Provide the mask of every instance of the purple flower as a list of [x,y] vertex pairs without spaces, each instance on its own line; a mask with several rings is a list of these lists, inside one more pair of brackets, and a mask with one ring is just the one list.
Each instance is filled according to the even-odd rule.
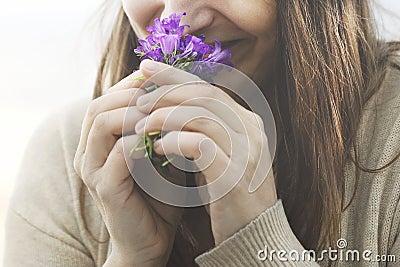
[[212,62],[226,64],[232,66],[230,50],[223,50],[220,42],[216,40],[214,46],[205,43],[205,36],[201,35],[198,37],[188,34],[183,35],[184,29],[190,25],[180,25],[181,19],[186,13],[181,14],[173,14],[168,17],[161,20],[158,18],[154,20],[154,25],[146,28],[151,34],[143,40],[138,40],[139,45],[134,51],[141,60],[149,59],[165,63],[174,66],[191,66],[191,72],[201,71],[204,67],[199,67],[199,64],[188,64],[195,61],[205,64],[210,67],[211,74],[216,70],[211,70],[211,64],[207,64]]
[[205,43],[204,44],[205,38],[204,34],[199,37],[194,36],[190,35],[186,35],[181,45],[181,50],[183,50],[182,54],[186,57],[191,55],[197,60],[204,60],[204,57],[212,52],[213,48],[209,45]]
[[216,40],[215,41],[215,48],[213,52],[205,59],[205,61],[210,62],[216,62],[224,64],[231,66],[233,66],[232,62],[231,61],[231,54],[230,50],[222,50],[222,46],[220,42]]
[[183,15],[186,15],[186,13],[184,13],[177,15],[178,14],[173,14],[169,17],[162,20],[158,18],[154,20],[154,26],[149,26],[145,29],[148,31],[154,36],[157,37],[161,35],[168,34],[176,34],[180,36],[183,34],[185,27],[189,27],[189,25],[180,25],[180,21]]
[[167,33],[164,27],[162,22],[161,22],[159,18],[156,18],[154,21],[154,26],[149,26],[145,29],[149,32],[154,36],[160,34],[167,34]]
[[145,39],[147,40],[138,40],[138,42],[142,45],[137,47],[134,51],[140,58],[145,59],[149,59],[161,62],[163,62],[165,59],[162,52],[161,48],[157,46],[153,39],[149,37]]
[[176,14],[172,14],[170,17],[163,20],[164,22],[165,31],[166,30],[168,34],[176,34],[180,36],[183,34],[185,27],[191,27],[188,25],[180,25],[181,18],[185,15],[187,14],[185,13],[183,13],[178,15]]
[[175,34],[169,35],[165,34],[159,38],[160,44],[161,49],[163,53],[167,55],[171,54],[175,51],[176,51],[179,46],[180,41],[180,37],[179,36]]

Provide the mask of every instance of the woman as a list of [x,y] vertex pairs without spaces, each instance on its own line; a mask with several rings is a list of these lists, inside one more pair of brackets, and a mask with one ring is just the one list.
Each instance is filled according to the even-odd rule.
[[[400,44],[378,42],[367,1],[305,0],[208,1],[125,0],[102,59],[92,102],[80,103],[47,120],[33,138],[28,148],[8,215],[5,266],[218,266],[257,266],[261,265],[326,266],[330,264],[341,266],[397,266],[390,255],[398,255],[400,251],[399,224],[400,220],[400,162],[399,60],[395,57]],[[232,97],[218,89],[187,88],[150,110],[145,104],[154,101],[157,89],[148,98],[140,88],[144,79],[133,79],[143,76],[147,79],[166,65],[145,60],[141,65],[131,53],[138,39],[147,36],[145,28],[155,18],[186,11],[183,23],[192,25],[187,31],[192,34],[204,33],[211,41],[214,37],[229,45],[234,65],[257,83],[270,103],[277,123],[278,143],[272,171],[257,191],[251,194],[247,192],[248,179],[244,179],[224,197],[204,208],[177,208],[162,204],[144,194],[133,180],[127,166],[121,140],[123,118],[127,108],[138,111],[129,119],[137,132],[128,141],[132,148],[142,133],[159,128],[168,109],[199,95],[211,96],[231,106],[243,118],[249,118],[249,111],[235,102]],[[172,135],[153,148],[159,154],[175,153],[174,144],[179,143],[186,157],[197,158],[199,144],[206,137],[213,141],[221,155],[226,155],[219,128],[208,126],[184,129],[179,140]],[[330,248],[356,250],[360,253],[360,260],[334,259],[325,252]],[[209,182],[224,166],[221,162],[204,171],[198,182]],[[318,261],[305,257],[298,260],[288,255],[291,250],[301,254],[305,249],[318,251]],[[250,118],[247,122],[254,147],[263,141]],[[160,84],[183,83],[178,72],[160,78]],[[254,169],[245,171],[245,178],[250,178]],[[147,127],[142,124],[144,118],[148,119]],[[140,71],[129,75],[134,68]]]

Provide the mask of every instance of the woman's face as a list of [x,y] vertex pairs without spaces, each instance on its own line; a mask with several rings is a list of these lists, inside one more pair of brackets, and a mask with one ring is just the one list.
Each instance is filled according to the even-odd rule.
[[124,10],[128,17],[135,33],[141,39],[145,38],[149,33],[145,30],[147,26],[152,24],[153,20],[158,17],[163,18],[167,17],[173,13],[181,13],[186,12],[187,15],[182,17],[182,24],[189,24],[191,28],[186,28],[185,33],[189,33],[195,35],[205,34],[207,43],[213,43],[214,38],[218,40],[223,44],[223,48],[229,48],[232,53],[232,61],[235,67],[248,75],[260,85],[268,82],[270,70],[272,69],[276,35],[276,0],[122,0]]

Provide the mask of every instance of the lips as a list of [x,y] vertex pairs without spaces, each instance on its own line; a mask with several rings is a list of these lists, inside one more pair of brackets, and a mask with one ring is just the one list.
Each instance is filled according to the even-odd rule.
[[[220,41],[221,45],[222,45],[222,49],[230,49],[237,44],[242,41],[244,40],[242,39],[235,39],[237,40],[224,41]],[[207,41],[207,44],[212,45],[214,45],[214,43],[208,43]]]
[[230,49],[237,44],[243,40],[244,39],[236,39],[238,40],[234,40],[225,42],[221,42],[223,50],[224,49]]

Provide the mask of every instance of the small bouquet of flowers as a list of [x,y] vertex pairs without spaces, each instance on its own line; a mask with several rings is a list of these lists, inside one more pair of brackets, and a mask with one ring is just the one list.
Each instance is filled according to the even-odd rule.
[[203,35],[198,37],[188,34],[183,35],[185,27],[191,27],[188,25],[180,25],[181,17],[187,14],[183,13],[181,15],[173,14],[162,20],[158,18],[154,20],[154,26],[149,26],[145,29],[151,34],[144,40],[138,40],[140,45],[134,51],[141,60],[148,59],[165,63],[174,67],[187,66],[189,62],[204,62],[202,63],[212,62],[224,64],[232,66],[231,59],[231,52],[228,50],[222,50],[221,43],[216,40],[214,46],[205,43],[205,36]]
[[[218,63],[233,66],[231,59],[231,52],[227,49],[223,50],[221,43],[216,40],[214,45],[205,43],[205,36],[201,35],[198,37],[188,34],[183,34],[185,27],[191,27],[188,25],[180,25],[181,19],[186,13],[180,14],[173,14],[168,17],[161,20],[158,18],[154,20],[154,26],[149,26],[145,29],[151,34],[145,38],[138,40],[139,45],[134,51],[140,60],[148,59],[164,63],[187,71],[194,74],[204,73],[204,65],[208,69],[205,71],[211,74],[217,72],[215,65],[209,63]],[[160,156],[155,156],[153,152],[153,142],[161,137],[161,132],[147,133],[139,139],[138,144],[131,150],[131,154],[139,150],[146,150],[145,156],[150,158],[153,163],[157,163],[162,167],[166,167],[171,160]],[[140,147],[137,146],[141,143],[145,144]]]

